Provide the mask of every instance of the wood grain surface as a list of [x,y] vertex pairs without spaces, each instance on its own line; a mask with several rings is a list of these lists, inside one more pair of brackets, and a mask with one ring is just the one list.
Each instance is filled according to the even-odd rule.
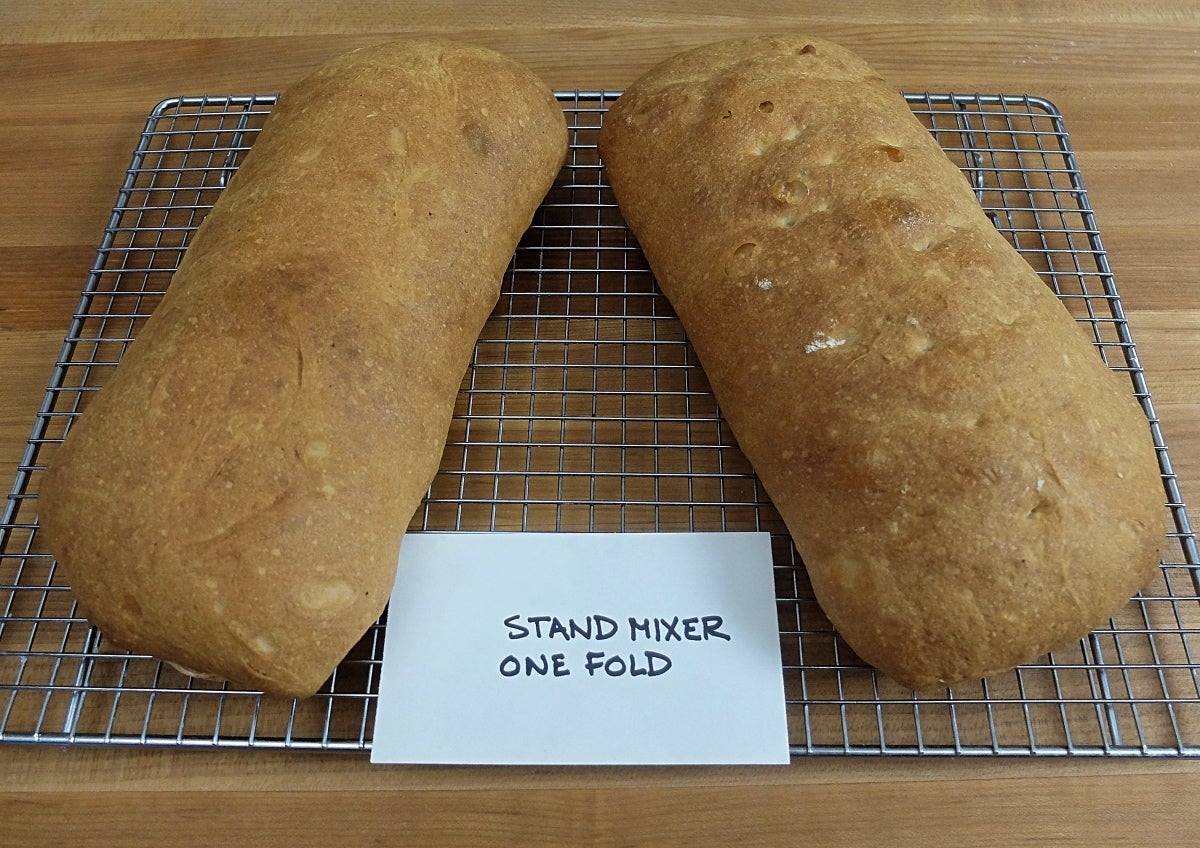
[[[448,2],[269,3],[28,0],[0,5],[0,480],[11,481],[145,115],[156,102],[176,94],[277,92],[313,65],[351,47],[406,35],[447,35],[502,50],[527,63],[555,88],[620,88],[667,54],[717,38],[771,31],[810,33],[841,42],[864,56],[899,89],[1027,93],[1053,100],[1065,117],[1185,498],[1200,484],[1200,44],[1200,7],[1194,2],[746,2]],[[1196,845],[1191,801],[1200,787],[1200,766],[1180,761],[975,760],[803,760],[781,769],[564,769],[372,768],[363,756],[276,752],[155,751],[0,747],[0,845],[308,845],[312,844],[523,845]]]

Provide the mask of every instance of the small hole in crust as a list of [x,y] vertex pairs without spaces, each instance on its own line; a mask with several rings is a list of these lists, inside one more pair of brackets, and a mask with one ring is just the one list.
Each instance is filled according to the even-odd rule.
[[815,45],[810,43],[805,45],[797,51],[798,54],[803,55],[814,55],[817,51]]
[[903,162],[905,158],[904,152],[900,149],[891,145],[882,145],[879,149],[891,162],[898,163]]
[[755,257],[759,249],[759,244],[755,242],[746,242],[739,245],[730,251],[725,262],[725,274],[732,278],[740,278],[751,272],[755,262]]
[[1047,518],[1053,515],[1056,511],[1056,504],[1052,499],[1043,497],[1030,509],[1026,516],[1027,519]]
[[758,249],[758,244],[753,242],[746,242],[737,247],[733,252],[733,258],[739,262],[746,262],[750,260]]
[[763,113],[768,114],[774,111],[774,103],[768,99],[758,104],[758,110]]
[[785,180],[781,180],[773,186],[772,195],[777,202],[790,205],[795,204],[804,199],[809,193],[808,174],[804,172]]

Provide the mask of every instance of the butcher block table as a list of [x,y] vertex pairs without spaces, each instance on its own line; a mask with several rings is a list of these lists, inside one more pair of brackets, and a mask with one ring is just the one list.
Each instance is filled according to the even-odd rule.
[[[351,48],[403,36],[448,36],[500,50],[523,60],[556,90],[619,91],[657,61],[679,50],[715,39],[769,32],[800,33],[835,40],[858,52],[904,92],[1013,93],[1045,98],[1061,111],[1145,373],[1184,502],[1200,483],[1200,10],[1194,2],[889,2],[857,5],[843,2],[513,2],[424,4],[404,2],[234,4],[215,0],[151,3],[31,0],[0,5],[0,481],[13,481],[135,145],[155,104],[178,95],[275,93],[319,62]],[[1197,844],[1195,799],[1200,796],[1200,761],[1181,756],[864,756],[797,755],[787,767],[549,768],[372,766],[365,752],[65,744],[0,744],[0,845],[202,845],[787,845],[1156,846]]]

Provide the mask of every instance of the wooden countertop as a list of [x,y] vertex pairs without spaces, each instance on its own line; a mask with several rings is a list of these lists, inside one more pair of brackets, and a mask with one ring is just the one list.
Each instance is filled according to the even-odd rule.
[[[0,7],[0,480],[11,480],[136,138],[152,105],[175,94],[277,91],[318,62],[346,49],[396,36],[443,34],[490,46],[526,62],[556,88],[622,88],[662,56],[708,40],[767,31],[803,32],[834,39],[861,53],[899,89],[1031,93],[1053,100],[1065,117],[1186,499],[1200,480],[1200,112],[1200,12],[1194,2],[884,2],[862,11],[844,2],[671,3],[642,0],[574,5],[564,0],[426,4],[404,2],[231,4],[218,0],[153,3],[34,0]],[[1200,764],[1171,760],[808,759],[777,768],[536,769],[371,767],[364,756],[282,752],[190,752],[0,746],[0,845],[292,845],[343,844],[452,845],[865,845],[1195,845],[1192,800],[1200,789]]]

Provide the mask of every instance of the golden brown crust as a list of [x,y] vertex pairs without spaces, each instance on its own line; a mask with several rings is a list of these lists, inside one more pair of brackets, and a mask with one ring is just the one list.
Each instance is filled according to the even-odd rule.
[[111,379],[72,429],[44,479],[39,499],[41,525],[85,612],[117,643],[238,684],[290,695],[311,695],[382,610],[392,585],[400,539],[439,464],[455,398],[479,331],[496,301],[506,263],[566,156],[566,121],[552,93],[527,69],[491,51],[438,40],[389,43],[352,52],[320,68],[283,94],[251,152],[197,233],[167,293]]
[[823,40],[765,37],[709,45],[667,60],[632,85],[607,114],[599,146],[619,203],[695,347],[733,431],[792,533],[823,609],[858,654],[904,684],[921,689],[1002,671],[1087,633],[1154,577],[1162,534],[1163,493],[1146,420],[1124,384],[1107,369],[1060,302],[983,214],[967,182],[898,95],[855,55]]

